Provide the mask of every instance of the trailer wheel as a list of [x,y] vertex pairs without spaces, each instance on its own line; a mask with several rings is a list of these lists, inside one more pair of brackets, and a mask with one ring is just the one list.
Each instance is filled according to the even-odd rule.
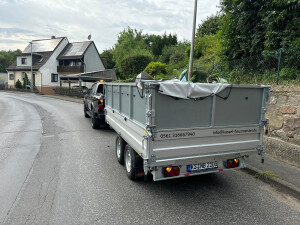
[[127,144],[125,147],[124,155],[125,169],[126,167],[127,176],[130,178],[128,179],[135,180],[136,178],[136,169],[135,169],[137,162],[137,155],[135,151]]
[[124,154],[126,142],[118,135],[116,139],[116,156],[119,163],[123,165],[124,163]]

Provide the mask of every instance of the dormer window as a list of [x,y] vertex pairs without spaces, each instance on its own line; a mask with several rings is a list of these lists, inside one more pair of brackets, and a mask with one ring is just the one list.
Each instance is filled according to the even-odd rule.
[[22,65],[26,65],[27,63],[27,58],[21,58],[21,63]]

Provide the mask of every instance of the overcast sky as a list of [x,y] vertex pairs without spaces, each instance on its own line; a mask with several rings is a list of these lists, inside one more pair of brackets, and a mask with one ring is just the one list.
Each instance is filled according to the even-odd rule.
[[[66,36],[70,42],[87,40],[88,35],[92,34],[92,40],[95,42],[99,52],[112,47],[116,42],[119,32],[128,26],[143,30],[144,33],[148,33],[161,34],[165,32],[170,33],[177,34],[180,40],[186,39],[191,40],[194,0],[0,0],[0,50],[14,50],[19,49],[24,50],[30,40],[50,38],[53,35],[59,37]],[[207,17],[217,13],[218,9],[219,0],[198,0],[197,25]]]

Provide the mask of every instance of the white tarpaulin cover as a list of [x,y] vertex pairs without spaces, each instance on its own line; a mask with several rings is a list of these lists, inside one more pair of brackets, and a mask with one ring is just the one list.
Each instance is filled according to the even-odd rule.
[[162,81],[158,82],[160,85],[159,90],[162,94],[174,97],[186,99],[193,98],[198,98],[205,97],[216,94],[220,92],[230,85],[231,84],[217,83],[198,83],[182,82],[178,80],[165,80],[167,81]]

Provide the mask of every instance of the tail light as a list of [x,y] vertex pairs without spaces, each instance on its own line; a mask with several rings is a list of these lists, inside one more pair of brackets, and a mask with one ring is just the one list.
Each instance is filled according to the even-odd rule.
[[163,168],[163,173],[165,177],[169,177],[178,176],[180,173],[180,168],[176,166],[172,166],[174,167],[169,167]]
[[104,109],[104,105],[103,102],[104,104],[104,99],[99,99],[98,102],[98,109],[102,109],[100,110]]
[[226,168],[235,168],[239,166],[239,159],[230,159],[226,161],[226,166],[225,164]]

